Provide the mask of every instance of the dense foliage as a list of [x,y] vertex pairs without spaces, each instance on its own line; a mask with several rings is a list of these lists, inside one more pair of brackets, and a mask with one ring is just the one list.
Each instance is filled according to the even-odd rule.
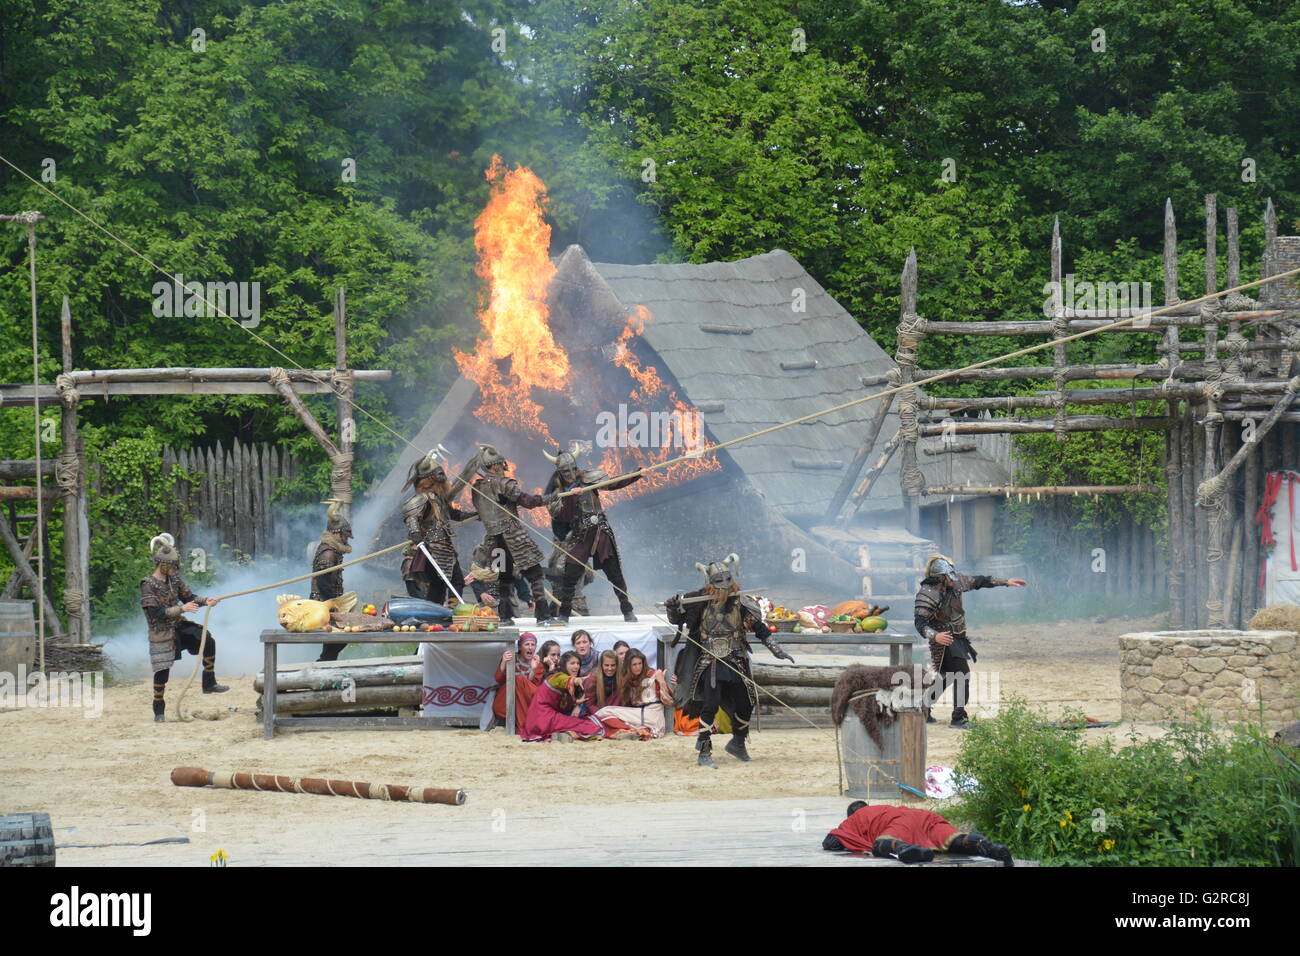
[[1107,738],[1092,744],[1083,729],[1059,729],[1019,700],[991,719],[973,722],[963,738],[955,770],[977,782],[950,813],[955,819],[1009,846],[1015,855],[1060,865],[1197,866],[1224,865],[1296,866],[1300,861],[1300,768],[1295,751],[1273,743],[1257,725],[1246,724],[1226,732],[1215,730],[1207,719],[1173,726],[1163,737],[1140,739],[1135,736],[1123,748]]

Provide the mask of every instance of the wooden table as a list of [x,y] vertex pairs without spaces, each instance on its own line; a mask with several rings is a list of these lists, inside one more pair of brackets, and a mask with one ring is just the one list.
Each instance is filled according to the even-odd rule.
[[[280,644],[322,644],[343,640],[350,644],[392,644],[421,643],[434,639],[439,643],[489,643],[502,645],[502,649],[513,649],[520,629],[516,627],[502,627],[490,632],[408,632],[386,631],[352,632],[310,632],[294,633],[279,629],[264,630],[259,638],[264,645],[263,708],[264,739],[272,739],[276,727],[296,726],[323,729],[426,729],[443,726],[439,720],[423,717],[393,717],[348,715],[301,717],[276,716],[277,678],[277,651]],[[514,694],[507,694],[508,715],[513,718]]]
[[[277,670],[278,646],[284,644],[320,644],[343,641],[352,644],[402,644],[411,643],[466,644],[497,644],[504,650],[514,650],[519,633],[527,628],[512,626],[484,632],[425,631],[313,632],[292,633],[281,629],[264,630],[259,638],[264,645],[263,706],[264,739],[272,739],[276,726],[324,729],[426,729],[444,726],[443,721],[429,717],[396,717],[348,715],[301,717],[276,716],[276,702],[278,689]],[[514,735],[516,724],[516,694],[506,693],[506,731]],[[673,632],[670,628],[655,627],[659,640],[658,652],[659,666],[663,667],[668,656],[666,645]],[[671,731],[671,708],[667,715]],[[507,674],[508,687],[512,676]]]

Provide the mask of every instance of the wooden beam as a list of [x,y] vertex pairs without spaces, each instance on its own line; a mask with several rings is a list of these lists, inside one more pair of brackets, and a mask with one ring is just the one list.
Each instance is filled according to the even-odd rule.
[[[957,421],[955,425],[947,422],[924,423],[920,425],[921,437],[933,437],[945,434],[1015,434],[1048,433],[1056,431],[1056,421],[1047,419],[1028,421],[1019,421],[1011,419],[990,419],[977,421]],[[1075,415],[1066,417],[1068,431],[1128,430],[1167,430],[1171,425],[1171,420],[1165,417],[1142,417],[1132,418],[1090,415]]]
[[[7,520],[0,516],[0,537],[9,553],[17,572],[34,595],[43,593],[38,584],[37,575],[16,538]],[[48,593],[44,597],[44,614],[52,636],[60,638],[63,634],[63,629]],[[33,537],[41,530],[35,527],[32,532]]]
[[[35,500],[37,496],[37,490],[35,486],[0,486],[0,501],[13,500]],[[56,503],[59,499],[59,491],[54,488],[41,488],[41,501]]]
[[1012,485],[970,486],[950,485],[952,486],[930,486],[925,489],[925,494],[932,496],[967,496],[1054,495],[1058,496],[1077,495],[1129,494],[1158,494],[1161,490],[1159,486],[1147,485],[1100,486],[1092,485],[1054,486],[1016,486]]
[[891,394],[876,403],[876,408],[866,434],[844,474],[831,499],[823,519],[824,523],[835,523],[841,510],[857,479],[867,458],[873,450],[886,417],[892,405],[894,396]]
[[[0,459],[0,481],[34,479],[36,475],[36,466],[34,460],[24,460]],[[47,476],[52,476],[55,472],[55,462],[51,460],[41,460],[41,474]]]

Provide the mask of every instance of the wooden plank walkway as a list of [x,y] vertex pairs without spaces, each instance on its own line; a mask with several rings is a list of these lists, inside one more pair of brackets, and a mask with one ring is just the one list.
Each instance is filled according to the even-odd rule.
[[[111,845],[88,848],[58,833],[57,859],[60,864],[86,866],[205,866],[215,849],[225,849],[231,866],[900,866],[896,861],[822,851],[822,837],[842,820],[848,799],[830,797],[630,804],[553,806],[516,814],[474,803],[473,793],[464,807],[410,806],[409,826],[371,823],[346,830],[309,821],[290,827],[276,826],[268,838],[215,846],[201,834],[187,833],[189,844]],[[984,858],[941,855],[932,866],[1001,866]],[[312,796],[268,794],[265,799],[324,800]]]

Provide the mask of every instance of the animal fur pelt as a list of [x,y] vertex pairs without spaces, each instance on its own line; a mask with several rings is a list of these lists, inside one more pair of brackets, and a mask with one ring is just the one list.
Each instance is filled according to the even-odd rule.
[[835,683],[830,704],[831,716],[836,726],[842,726],[850,706],[877,747],[883,747],[881,727],[890,725],[896,717],[892,708],[880,701],[874,691],[892,692],[895,687],[911,688],[912,673],[910,669],[896,666],[880,666],[850,665]]

